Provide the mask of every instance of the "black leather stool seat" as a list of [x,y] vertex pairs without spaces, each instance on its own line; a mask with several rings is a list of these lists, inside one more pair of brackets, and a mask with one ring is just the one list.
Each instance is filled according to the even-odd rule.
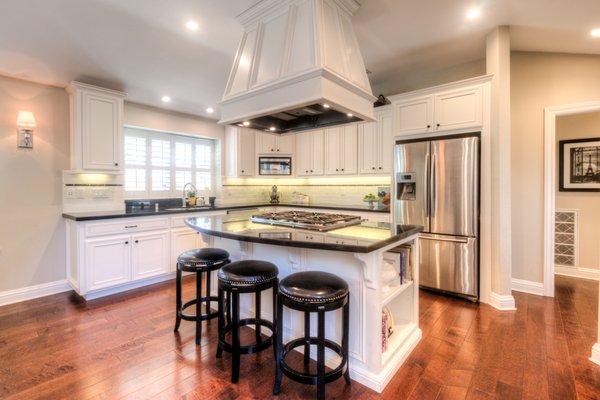
[[243,260],[241,261],[233,262],[221,268],[218,273],[219,280],[233,286],[250,286],[270,282],[277,278],[279,272],[277,266],[267,261],[253,260]]
[[213,248],[200,248],[186,251],[179,256],[177,262],[179,267],[186,269],[200,269],[219,265],[229,260],[229,253],[223,249]]
[[336,301],[348,295],[349,291],[348,285],[344,280],[333,274],[319,271],[308,271],[295,273],[281,280],[279,290],[282,295],[292,300],[305,303],[317,304]]

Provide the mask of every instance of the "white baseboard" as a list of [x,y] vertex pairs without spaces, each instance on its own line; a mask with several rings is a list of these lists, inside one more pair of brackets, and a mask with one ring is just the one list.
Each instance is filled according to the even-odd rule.
[[595,343],[592,348],[592,353],[590,358],[589,359],[596,364],[600,365],[600,343]]
[[66,280],[58,280],[60,281],[51,282],[27,287],[1,292],[0,293],[0,306],[11,304],[50,295],[72,290]]
[[512,278],[512,290],[520,292],[532,294],[542,296],[544,296],[544,287],[543,283],[539,282],[535,282],[531,281]]
[[175,272],[166,274],[138,281],[133,282],[129,282],[121,285],[104,289],[100,289],[93,292],[90,292],[82,296],[86,301],[91,300],[134,289],[149,285],[166,281],[171,280],[175,278]]
[[503,311],[512,311],[516,310],[514,297],[511,295],[500,295],[494,292],[490,292],[489,300],[488,304],[497,309]]
[[600,269],[587,268],[583,267],[573,267],[555,266],[555,271],[554,271],[556,275],[560,275],[592,280],[600,280]]

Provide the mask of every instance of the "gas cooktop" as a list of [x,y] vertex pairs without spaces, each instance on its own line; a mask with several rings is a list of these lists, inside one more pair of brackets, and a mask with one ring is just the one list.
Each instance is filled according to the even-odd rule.
[[250,220],[257,223],[291,227],[310,230],[323,231],[321,232],[337,229],[348,226],[360,224],[362,219],[357,216],[338,214],[334,214],[300,211],[286,211],[282,212],[276,212],[253,215]]

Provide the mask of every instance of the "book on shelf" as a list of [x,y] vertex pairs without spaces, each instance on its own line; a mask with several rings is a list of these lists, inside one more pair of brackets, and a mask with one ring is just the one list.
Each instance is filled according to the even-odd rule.
[[382,319],[381,340],[382,352],[386,351],[388,347],[388,341],[391,336],[394,332],[393,326],[393,317],[391,311],[387,306],[382,309]]

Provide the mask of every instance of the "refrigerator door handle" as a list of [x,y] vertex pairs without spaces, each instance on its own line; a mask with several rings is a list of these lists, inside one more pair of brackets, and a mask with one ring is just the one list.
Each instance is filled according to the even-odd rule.
[[458,238],[454,237],[450,237],[439,235],[431,235],[421,234],[419,239],[428,240],[432,240],[444,242],[464,243],[468,243],[469,239],[470,238],[464,237]]
[[436,161],[435,153],[431,153],[431,161],[430,165],[431,173],[431,188],[430,193],[431,191],[430,197],[431,195],[430,209],[431,209],[429,213],[431,217],[434,217],[436,205],[437,198],[436,187],[437,184],[436,167],[435,163]]
[[[429,183],[430,177],[431,166],[430,159],[430,154],[429,150],[428,150],[425,156],[426,174],[425,172],[424,179],[424,187],[427,188],[429,187],[430,181]],[[429,190],[425,189],[425,209],[426,217],[429,218],[430,216],[430,201],[429,196],[430,198]]]

